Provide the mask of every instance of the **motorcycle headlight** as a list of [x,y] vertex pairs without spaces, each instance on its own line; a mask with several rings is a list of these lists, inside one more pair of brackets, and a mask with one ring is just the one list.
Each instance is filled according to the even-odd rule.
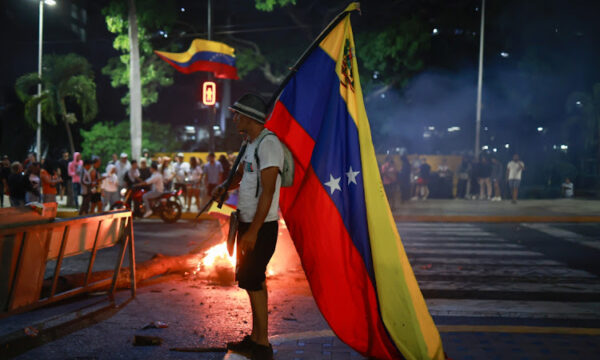
[[120,190],[120,194],[121,196],[125,196],[127,191],[127,190],[128,189],[124,188]]

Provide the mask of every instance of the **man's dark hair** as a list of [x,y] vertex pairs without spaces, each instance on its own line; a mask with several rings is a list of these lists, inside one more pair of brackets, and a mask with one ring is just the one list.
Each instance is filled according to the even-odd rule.
[[136,164],[137,164],[137,160],[131,160],[130,163],[131,165]]
[[88,158],[84,160],[83,163],[84,167],[86,165],[92,165],[93,163],[94,162],[90,159]]
[[153,169],[158,170],[158,163],[154,161],[153,161],[150,167]]
[[208,155],[208,157],[216,157],[215,153],[214,152],[210,152]]

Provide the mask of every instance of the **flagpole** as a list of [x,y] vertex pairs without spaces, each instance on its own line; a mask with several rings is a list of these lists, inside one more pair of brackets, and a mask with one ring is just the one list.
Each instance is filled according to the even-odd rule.
[[[290,69],[290,71],[278,88],[273,94],[268,104],[268,109],[271,109],[280,94],[294,75],[298,69],[306,60],[315,48],[317,48],[325,37],[344,19],[346,15],[353,11],[360,11],[360,2],[353,2],[345,8],[346,9],[336,16],[303,53],[299,59]],[[356,7],[351,7],[352,4],[356,4]]]

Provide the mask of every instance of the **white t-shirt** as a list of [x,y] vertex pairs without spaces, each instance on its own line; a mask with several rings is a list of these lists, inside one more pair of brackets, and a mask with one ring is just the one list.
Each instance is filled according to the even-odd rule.
[[178,183],[184,183],[187,174],[190,170],[190,166],[189,163],[185,162],[175,162],[173,165],[173,171],[175,174],[175,182]]
[[[255,158],[256,138],[247,148],[243,158],[244,173],[240,184],[238,208],[240,211],[240,221],[248,223],[253,221],[262,189],[262,184],[260,185],[258,197],[256,195],[256,189],[258,185],[257,166]],[[261,142],[258,152],[258,156],[260,160],[260,171],[273,166],[283,169],[284,158],[283,149],[279,140],[275,135],[267,135]],[[278,220],[278,206],[281,182],[281,177],[279,174],[277,177],[275,190],[270,208],[266,218],[265,222]]]
[[197,166],[194,168],[190,168],[189,172],[190,176],[190,182],[195,184],[196,183],[200,182],[202,174],[202,168],[201,166]]
[[566,183],[566,182],[562,184],[562,187],[564,190],[565,197],[569,197],[567,198],[573,197],[574,191],[574,186],[572,182],[570,183]]
[[511,180],[521,180],[522,172],[524,168],[524,163],[521,161],[516,162],[512,160],[507,164],[507,168],[509,172],[508,179]]
[[102,188],[107,192],[117,192],[118,190],[118,179],[117,174],[113,173],[111,174],[107,174],[105,178],[102,182]]
[[152,191],[161,192],[161,194],[164,190],[163,176],[157,171],[155,171],[151,176],[151,177],[146,180],[146,184],[147,183],[152,185]]

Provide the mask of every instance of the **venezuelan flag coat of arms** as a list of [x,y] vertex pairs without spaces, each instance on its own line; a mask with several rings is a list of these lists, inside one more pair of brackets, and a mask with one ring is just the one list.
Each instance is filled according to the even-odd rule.
[[340,339],[365,356],[380,359],[445,359],[440,337],[427,308],[402,244],[381,182],[362,94],[349,12],[357,9],[358,3],[352,3],[341,19],[308,55],[290,79],[277,100],[266,126],[277,134],[294,155],[295,165],[294,185],[281,189],[280,207],[300,257],[317,305],[332,329]]

